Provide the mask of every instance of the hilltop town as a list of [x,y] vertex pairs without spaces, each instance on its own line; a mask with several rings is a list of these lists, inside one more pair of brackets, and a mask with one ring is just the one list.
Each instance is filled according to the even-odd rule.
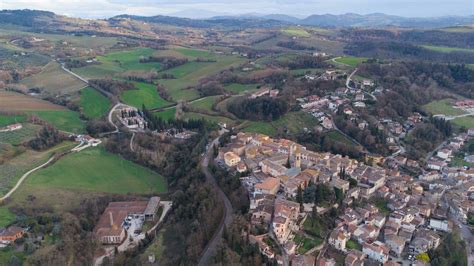
[[[276,260],[279,264],[304,265],[336,265],[336,260],[343,260],[344,265],[371,265],[393,263],[409,263],[439,246],[444,235],[456,228],[463,228],[467,222],[467,212],[474,207],[469,199],[474,196],[473,170],[448,167],[414,177],[402,174],[396,165],[377,164],[369,165],[337,154],[314,152],[295,142],[285,139],[274,139],[266,135],[240,132],[232,136],[227,144],[220,149],[215,160],[217,164],[231,172],[239,173],[240,179],[250,198],[249,212],[251,229],[247,233],[251,243],[258,245],[260,252],[270,260]],[[445,158],[443,151],[461,146],[471,137],[464,134],[454,138],[447,146],[436,153],[439,159]]]

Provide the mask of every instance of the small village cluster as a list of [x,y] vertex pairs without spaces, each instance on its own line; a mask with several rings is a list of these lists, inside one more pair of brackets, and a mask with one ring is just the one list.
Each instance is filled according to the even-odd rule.
[[128,106],[127,106],[117,110],[117,117],[121,123],[129,129],[134,130],[143,130],[147,128],[147,123],[142,112],[136,108]]
[[[417,179],[403,174],[395,167],[370,166],[344,156],[310,151],[303,146],[287,139],[273,139],[266,135],[241,132],[231,138],[231,142],[219,150],[216,160],[219,165],[233,171],[241,173],[241,181],[250,194],[250,208],[252,226],[267,228],[263,234],[249,236],[250,241],[258,245],[262,254],[281,263],[286,259],[295,265],[334,265],[335,261],[321,251],[316,258],[308,252],[299,254],[295,236],[303,230],[304,220],[315,213],[319,215],[326,213],[332,207],[343,208],[342,214],[335,219],[335,226],[321,245],[312,250],[322,250],[326,243],[334,250],[345,255],[345,265],[364,265],[365,262],[386,263],[393,260],[413,260],[415,256],[437,247],[440,243],[442,233],[452,231],[453,225],[448,218],[449,214],[457,215],[465,223],[466,212],[457,210],[463,206],[470,210],[474,208],[468,198],[474,196],[474,171],[457,172],[463,174],[470,182],[463,182],[461,187],[454,187],[459,185],[456,180],[452,186],[449,182],[458,179],[460,175],[443,176],[440,172],[438,182],[427,182],[421,177]],[[297,203],[298,190],[305,190],[310,183],[327,185],[343,193],[343,201],[330,206],[321,206],[317,203]],[[341,172],[358,182],[355,186],[341,176]],[[373,204],[374,199],[384,202],[383,206]],[[269,242],[269,238],[276,242],[281,251]],[[357,245],[360,249],[348,248],[349,243]],[[457,199],[450,194],[458,194]],[[383,156],[378,162],[383,163]],[[361,206],[360,202],[367,202]]]

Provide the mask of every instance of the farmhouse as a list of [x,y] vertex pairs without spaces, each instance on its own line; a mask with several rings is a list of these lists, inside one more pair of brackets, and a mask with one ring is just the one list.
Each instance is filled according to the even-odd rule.
[[22,124],[18,123],[14,123],[16,124],[12,124],[2,128],[0,128],[0,132],[6,132],[18,130],[22,128]]
[[15,226],[11,226],[6,229],[0,229],[0,241],[15,241],[15,240],[20,238],[24,235],[24,231],[22,228]]

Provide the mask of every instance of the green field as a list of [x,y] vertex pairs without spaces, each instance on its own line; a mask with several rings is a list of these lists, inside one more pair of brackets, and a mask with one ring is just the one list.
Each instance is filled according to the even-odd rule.
[[176,112],[176,108],[172,108],[159,112],[155,112],[154,115],[161,118],[165,120],[174,119],[175,117]]
[[255,91],[258,89],[259,84],[242,84],[235,83],[225,86],[225,89],[230,92],[232,92],[238,94],[246,92],[250,92]]
[[327,136],[332,140],[334,141],[341,142],[348,145],[354,145],[354,143],[349,139],[339,132],[335,130],[331,130],[333,131],[328,132]]
[[34,138],[41,127],[40,126],[28,123],[23,123],[22,128],[14,131],[4,132],[0,132],[0,144],[5,143],[9,144],[16,145],[23,143]]
[[25,85],[29,88],[43,88],[45,93],[56,94],[56,93],[65,94],[73,94],[78,92],[82,88],[86,85],[85,83],[62,69],[59,63],[53,61],[47,64],[40,73],[34,75],[21,80],[21,83]]
[[226,117],[218,116],[213,116],[199,113],[187,112],[184,114],[184,118],[187,119],[204,119],[207,121],[213,122],[216,123],[227,123],[228,125],[233,123],[233,120],[230,119]]
[[214,104],[215,104],[219,97],[220,96],[208,96],[210,97],[203,98],[190,104],[191,107],[208,111],[212,112],[213,111],[212,108]]
[[71,149],[77,144],[70,142],[64,142],[48,150],[39,152],[31,150],[27,150],[0,165],[0,171],[2,174],[0,177],[0,195],[4,195],[11,189],[21,176],[30,170],[41,164],[45,162],[55,153]]
[[276,135],[279,131],[286,131],[290,133],[297,133],[303,130],[304,128],[311,129],[317,125],[318,125],[318,121],[313,117],[309,114],[302,112],[290,112],[276,120],[271,122],[261,121],[246,121],[240,125],[241,130],[248,132],[252,132],[259,133],[267,135],[272,136]]
[[301,28],[289,28],[281,30],[284,33],[291,36],[302,37],[309,37],[311,36],[305,29]]
[[151,56],[156,51],[150,48],[137,48],[135,49],[112,52],[107,54],[103,56],[97,56],[97,60],[102,64],[96,65],[92,65],[80,68],[74,69],[74,73],[75,72],[82,76],[89,78],[101,78],[109,76],[113,76],[120,73],[130,70],[159,70],[161,66],[159,63],[140,63],[140,57]]
[[[0,227],[4,227],[14,222],[16,218],[16,215],[9,211],[9,209],[5,206],[0,206]],[[0,258],[0,262],[2,261]]]
[[447,53],[452,52],[463,52],[474,53],[474,49],[463,48],[453,47],[439,46],[423,45],[422,47],[427,49],[439,52]]
[[209,59],[216,58],[216,55],[212,54],[210,51],[197,49],[191,48],[182,47],[179,47],[174,49],[174,51],[176,51],[187,57],[201,58],[205,58]]
[[171,104],[171,103],[161,98],[156,89],[155,85],[144,83],[134,82],[134,84],[137,88],[137,90],[127,90],[122,93],[121,98],[124,102],[135,107],[140,108],[144,105],[148,108],[152,109],[155,108],[159,108],[164,107]]
[[86,117],[91,118],[97,118],[101,117],[106,114],[111,106],[111,101],[106,97],[96,90],[90,87],[88,87],[81,90],[81,94],[80,105]]
[[85,123],[80,118],[78,113],[70,110],[43,110],[39,111],[29,112],[30,114],[35,115],[44,120],[54,125],[57,129],[62,130],[68,132],[79,133],[83,133],[85,129]]
[[366,61],[367,59],[368,58],[356,57],[342,57],[334,60],[336,61],[336,62],[347,65],[354,67],[358,65],[358,64]]
[[464,129],[474,128],[474,116],[469,116],[465,117],[462,117],[456,118],[452,120],[451,119],[451,123],[455,125],[456,126],[466,128]]
[[25,121],[26,119],[26,115],[8,115],[0,114],[0,127],[2,127],[16,123],[21,123]]
[[62,158],[50,167],[40,170],[29,177],[24,185],[33,188],[37,187],[51,189],[77,190],[81,191],[98,192],[121,194],[127,194],[129,193],[136,194],[162,193],[167,191],[167,185],[165,179],[158,174],[148,169],[121,158],[120,156],[108,153],[102,148],[89,148],[77,153],[70,154]]
[[464,111],[459,109],[453,108],[452,100],[448,99],[444,99],[442,100],[436,101],[430,102],[430,103],[423,106],[423,109],[430,113],[434,115],[439,114],[445,115],[448,116],[453,116],[465,114],[465,112]]
[[199,80],[210,75],[212,75],[232,66],[237,66],[244,62],[243,58],[236,56],[222,56],[213,55],[208,52],[200,50],[185,49],[183,50],[177,50],[187,55],[193,55],[193,56],[206,54],[217,62],[199,62],[191,61],[185,64],[168,70],[164,72],[174,75],[176,79],[159,80],[160,82],[168,91],[171,96],[175,101],[182,100],[188,101],[199,97],[199,93],[195,90],[189,88],[198,84]]

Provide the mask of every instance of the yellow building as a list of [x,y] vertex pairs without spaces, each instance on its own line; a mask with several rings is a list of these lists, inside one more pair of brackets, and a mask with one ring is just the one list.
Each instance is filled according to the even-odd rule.
[[241,158],[233,152],[228,152],[224,154],[224,160],[226,165],[230,167],[233,167],[237,165],[241,160]]

